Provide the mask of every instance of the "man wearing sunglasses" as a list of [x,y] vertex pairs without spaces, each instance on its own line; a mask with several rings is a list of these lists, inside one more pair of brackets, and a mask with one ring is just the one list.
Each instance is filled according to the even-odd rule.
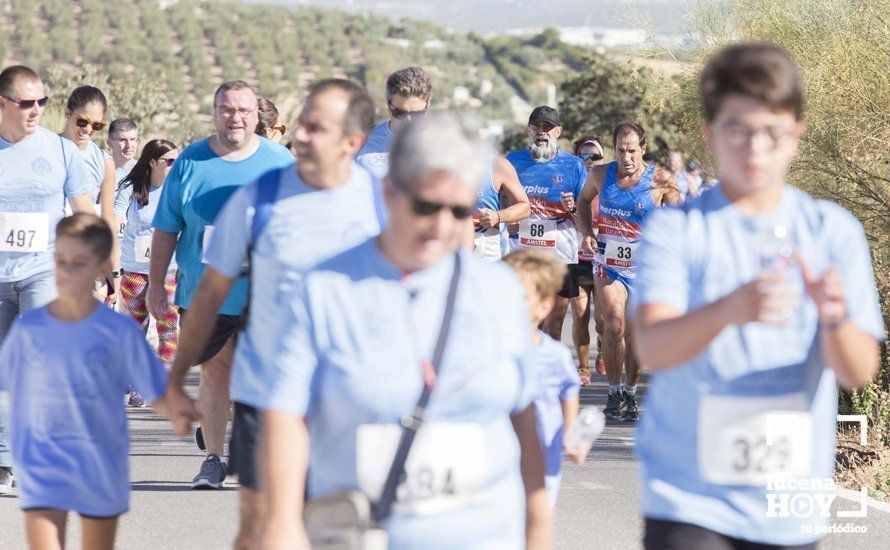
[[548,106],[539,106],[532,111],[527,125],[528,149],[508,153],[507,158],[514,166],[531,204],[531,214],[519,223],[518,232],[510,235],[511,248],[533,248],[554,256],[568,267],[565,281],[552,312],[544,322],[543,330],[556,340],[560,339],[564,320],[568,307],[569,299],[579,295],[578,255],[579,240],[574,221],[574,208],[586,180],[587,172],[583,161],[572,154],[558,148],[557,141],[562,131],[557,110]]
[[[16,317],[28,310],[46,305],[55,298],[54,257],[55,226],[63,216],[66,198],[75,212],[93,212],[91,195],[86,183],[85,166],[73,143],[39,125],[47,100],[43,83],[33,70],[24,66],[11,66],[0,72],[0,202],[0,345]],[[0,495],[9,492],[12,482],[12,466],[5,429],[6,421],[6,401],[0,395]]]
[[[300,161],[269,173],[235,192],[215,221],[217,231],[207,251],[208,265],[185,320],[168,390],[188,413],[191,408],[182,388],[185,375],[204,346],[222,304],[243,271],[244,261],[250,261],[250,302],[247,327],[239,338],[232,371],[231,394],[234,405],[233,433],[230,445],[231,465],[239,480],[241,500],[241,525],[235,549],[250,548],[260,522],[261,499],[255,449],[260,430],[260,408],[266,405],[266,382],[275,370],[271,354],[276,349],[281,318],[280,300],[298,273],[379,233],[383,224],[382,203],[373,175],[353,163],[353,158],[373,126],[374,104],[364,87],[343,79],[317,82],[311,89],[293,134]],[[188,421],[182,421],[178,427],[181,435],[188,433]]]
[[[190,323],[192,302],[207,264],[206,249],[214,230],[214,221],[225,203],[237,190],[267,172],[293,164],[293,156],[282,146],[255,135],[258,118],[257,93],[247,82],[236,80],[223,83],[214,95],[216,133],[185,148],[168,173],[153,222],[154,231],[152,243],[147,308],[154,318],[163,318],[168,306],[165,279],[174,250],[179,271],[175,302],[184,314],[184,323]],[[228,469],[224,460],[225,432],[229,414],[229,381],[234,349],[234,340],[248,296],[247,279],[241,276],[235,283],[220,307],[218,318],[202,320],[208,323],[206,345],[195,356],[193,363],[202,367],[198,406],[202,414],[202,436],[207,457],[192,482],[194,489],[216,489],[222,487]]]
[[367,169],[378,178],[383,178],[387,173],[389,164],[388,157],[395,130],[402,124],[416,118],[425,116],[430,106],[432,95],[432,86],[428,74],[420,67],[407,67],[392,73],[388,78],[386,84],[386,100],[390,118],[374,127],[363,147],[356,156],[356,161]]

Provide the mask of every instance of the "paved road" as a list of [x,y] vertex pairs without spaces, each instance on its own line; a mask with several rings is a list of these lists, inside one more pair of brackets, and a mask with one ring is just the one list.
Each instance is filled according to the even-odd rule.
[[[228,549],[236,531],[237,511],[237,492],[234,484],[220,492],[191,492],[187,483],[198,469],[202,457],[191,440],[177,440],[166,422],[148,410],[130,410],[132,439],[131,462],[133,486],[131,511],[122,521],[118,537],[119,549]],[[642,524],[637,515],[638,497],[636,482],[637,467],[633,455],[633,425],[610,421],[584,467],[565,463],[562,491],[556,513],[555,544],[557,549],[625,550],[639,548]],[[868,533],[836,535],[827,538],[822,549],[845,549],[886,548],[890,535],[890,505],[887,512],[869,508],[869,517],[863,520],[848,520],[868,527]],[[24,548],[22,521],[15,497],[0,497],[0,550]],[[602,377],[596,377],[594,385],[582,390],[582,404],[605,405],[606,386]],[[77,520],[72,517],[68,529],[70,548],[80,548]],[[842,509],[857,509],[853,503],[837,499]],[[641,396],[645,415],[645,388]],[[196,380],[194,375],[190,381],[193,389]]]

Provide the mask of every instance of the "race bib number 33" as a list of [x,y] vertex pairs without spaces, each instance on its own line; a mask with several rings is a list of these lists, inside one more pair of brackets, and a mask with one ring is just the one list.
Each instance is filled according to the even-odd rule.
[[520,244],[527,247],[546,248],[555,248],[557,239],[557,221],[546,219],[532,219],[526,218],[520,222],[519,236]]
[[765,486],[770,479],[811,477],[813,440],[813,418],[806,409],[804,395],[793,394],[787,396],[761,397],[705,396],[700,403],[698,457],[701,473],[707,482],[723,485]]
[[[417,515],[439,514],[464,508],[472,504],[475,496],[484,486],[487,480],[489,459],[484,430],[476,424],[450,423],[431,423],[423,426],[417,433],[406,464],[406,478],[397,491],[396,510]],[[379,499],[400,438],[402,427],[391,424],[358,426],[356,466],[359,487],[373,502]]]
[[49,218],[47,213],[18,213],[0,212],[0,252],[44,252],[48,249],[49,225]]
[[605,244],[604,255],[605,261],[605,265],[610,266],[628,268],[633,267],[633,255],[640,243],[634,243],[608,240]]

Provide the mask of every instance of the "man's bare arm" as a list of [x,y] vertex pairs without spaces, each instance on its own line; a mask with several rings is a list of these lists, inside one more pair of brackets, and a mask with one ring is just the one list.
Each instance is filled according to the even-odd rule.
[[674,178],[672,174],[665,170],[659,170],[654,173],[652,192],[653,203],[658,206],[675,205],[681,204],[682,199]]

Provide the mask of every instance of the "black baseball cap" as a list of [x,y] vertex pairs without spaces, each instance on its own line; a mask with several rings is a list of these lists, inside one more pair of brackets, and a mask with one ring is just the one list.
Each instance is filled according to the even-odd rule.
[[551,107],[545,105],[536,107],[532,112],[529,118],[529,125],[535,124],[541,122],[546,122],[555,127],[560,126],[560,124],[557,110]]

